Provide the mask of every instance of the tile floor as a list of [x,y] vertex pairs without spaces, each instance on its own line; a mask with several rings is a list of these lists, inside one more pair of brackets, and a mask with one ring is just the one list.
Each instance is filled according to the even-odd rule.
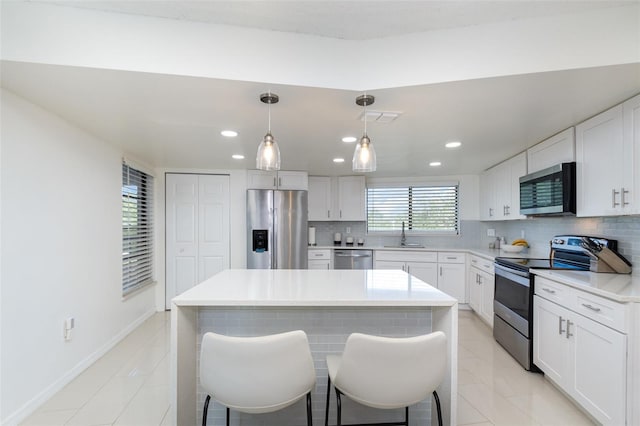
[[[154,315],[103,357],[48,401],[21,425],[26,426],[89,425],[123,425],[140,426],[169,424],[169,344],[170,316],[168,312]],[[459,328],[459,378],[458,425],[518,425],[592,425],[593,423],[540,374],[526,373],[494,340],[490,330],[472,311],[460,311]]]

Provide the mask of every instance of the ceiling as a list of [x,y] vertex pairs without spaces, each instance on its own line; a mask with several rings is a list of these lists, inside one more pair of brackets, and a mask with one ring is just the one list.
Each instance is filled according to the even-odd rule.
[[499,22],[576,13],[589,10],[616,7],[637,2],[637,0],[573,0],[569,1],[545,0],[524,0],[500,1],[479,0],[365,1],[361,0],[341,1],[310,0],[304,1],[230,1],[210,0],[206,1],[144,0],[95,0],[89,1],[71,0],[29,0],[36,2],[121,13],[207,23],[313,35],[324,37],[351,40],[362,40],[379,38],[451,28],[455,28]]
[[[259,101],[259,94],[270,90],[280,96],[280,102],[272,107],[272,131],[281,148],[283,170],[305,170],[314,175],[350,175],[354,145],[341,142],[342,136],[362,136],[361,108],[354,103],[359,91],[307,87],[47,64],[1,61],[1,86],[51,111],[88,132],[121,148],[125,152],[156,167],[182,169],[254,169],[257,146],[267,130],[267,107]],[[370,91],[377,99],[371,109],[402,113],[393,123],[369,123],[367,130],[378,155],[378,169],[372,176],[434,176],[478,173],[542,140],[640,92],[640,63],[459,81]],[[319,35],[325,37],[362,40],[416,32],[567,13],[638,2],[598,1],[337,1],[90,1],[38,1],[42,3],[97,9],[105,11]],[[220,130],[235,129],[240,135],[232,139],[221,137]],[[449,151],[443,144],[458,139],[462,147]],[[245,160],[232,160],[232,154],[244,154]],[[430,161],[443,162],[439,168],[428,167]],[[346,160],[341,165],[331,161],[338,156]]]

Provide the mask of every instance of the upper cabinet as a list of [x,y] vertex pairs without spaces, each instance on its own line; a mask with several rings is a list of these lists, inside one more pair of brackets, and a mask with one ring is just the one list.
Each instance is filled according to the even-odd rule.
[[488,170],[481,175],[481,191],[480,196],[481,216],[481,220],[505,220],[524,219],[526,216],[519,214],[520,193],[519,188],[519,178],[525,175],[527,170],[527,160],[526,153],[524,152]]
[[527,173],[531,173],[562,163],[575,161],[575,129],[571,127],[535,145],[527,150]]
[[639,95],[576,126],[577,198],[577,216],[601,216],[635,214],[640,212],[640,204],[634,194],[635,189],[640,187],[638,164],[640,164],[640,95]]
[[247,170],[247,189],[270,189],[293,190],[308,190],[308,175],[306,172],[292,171],[275,171]]
[[325,177],[311,176],[309,179],[309,221],[366,221],[366,189],[364,176]]

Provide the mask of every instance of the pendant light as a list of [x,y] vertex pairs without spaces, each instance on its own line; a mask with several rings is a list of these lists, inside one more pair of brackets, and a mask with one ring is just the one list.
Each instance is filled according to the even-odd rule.
[[364,107],[364,134],[356,146],[352,163],[352,170],[355,172],[372,172],[376,170],[376,156],[374,148],[367,134],[367,116],[366,107],[373,104],[375,100],[374,96],[364,94],[356,98],[356,104]]
[[271,115],[270,110],[271,104],[276,104],[279,100],[278,95],[268,92],[260,95],[260,101],[264,103],[268,104],[268,132],[264,137],[258,148],[256,160],[256,168],[260,170],[266,170],[268,171],[280,169],[280,151],[277,143],[271,132]]

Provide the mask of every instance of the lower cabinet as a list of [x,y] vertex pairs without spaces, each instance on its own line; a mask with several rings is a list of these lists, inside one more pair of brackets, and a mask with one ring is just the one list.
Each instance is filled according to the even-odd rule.
[[612,329],[537,295],[534,298],[534,362],[544,373],[596,419],[604,425],[626,425],[627,342],[627,335]]
[[433,286],[437,286],[438,274],[437,263],[413,261],[408,262],[404,261],[376,260],[374,267],[376,269],[393,269],[402,270],[408,273]]
[[308,249],[308,269],[321,269],[325,270],[332,269],[331,260],[332,256],[331,250],[327,249]]
[[493,310],[494,288],[494,275],[472,266],[469,269],[468,280],[469,306],[488,324],[493,327]]

